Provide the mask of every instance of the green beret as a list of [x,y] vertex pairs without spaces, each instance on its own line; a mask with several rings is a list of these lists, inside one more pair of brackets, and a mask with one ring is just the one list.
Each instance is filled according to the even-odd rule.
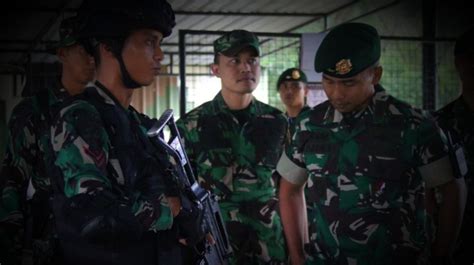
[[59,35],[60,39],[57,45],[59,47],[65,47],[74,45],[77,41],[77,37],[78,25],[79,22],[77,17],[71,17],[69,18],[63,19],[60,25],[59,31]]
[[225,34],[214,41],[214,54],[222,54],[226,56],[234,56],[240,52],[243,48],[249,47],[253,48],[256,52],[259,57],[260,53],[259,41],[256,35],[248,31],[244,30],[234,30]]
[[358,23],[346,23],[335,27],[329,32],[323,40],[316,54],[314,63],[316,72],[322,72],[327,75],[339,78],[349,78],[361,72],[375,63],[379,60],[381,53],[380,42],[380,38],[376,29],[368,24]]
[[286,70],[279,76],[277,83],[277,89],[278,91],[281,84],[282,83],[286,81],[300,81],[306,83],[307,83],[307,78],[305,73],[299,69],[297,68],[290,68]]

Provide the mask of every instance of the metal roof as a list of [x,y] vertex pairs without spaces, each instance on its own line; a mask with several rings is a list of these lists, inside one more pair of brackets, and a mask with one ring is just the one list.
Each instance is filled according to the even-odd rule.
[[[257,32],[293,32],[311,23],[320,23],[322,30],[343,22],[358,19],[363,19],[374,13],[393,13],[392,17],[387,16],[387,22],[382,21],[380,27],[390,28],[385,31],[392,35],[401,35],[398,31],[403,30],[413,37],[421,37],[421,0],[290,0],[169,0],[176,14],[176,25],[171,36],[165,39],[163,43],[163,49],[165,53],[177,52],[179,30],[199,30],[226,31],[239,28]],[[58,29],[60,21],[64,18],[74,15],[83,0],[48,0],[38,1],[16,0],[13,7],[2,8],[0,19],[0,73],[10,72],[27,62],[48,62],[55,61],[55,57],[47,52],[47,48],[58,39]],[[447,1],[437,0],[439,14],[449,18],[438,24],[454,27],[453,23],[470,19],[465,16],[452,15],[464,8],[464,1],[457,0]],[[451,30],[445,30],[449,34],[453,34]],[[457,26],[453,31],[459,30]],[[466,9],[464,13],[470,13]]]

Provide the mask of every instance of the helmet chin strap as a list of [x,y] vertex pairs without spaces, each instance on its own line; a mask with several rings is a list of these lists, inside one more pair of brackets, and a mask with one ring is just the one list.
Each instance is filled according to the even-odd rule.
[[122,55],[123,41],[120,41],[116,40],[112,42],[110,46],[111,50],[117,59],[119,63],[121,74],[122,80],[126,88],[130,89],[134,89],[141,88],[143,85],[139,83],[132,79],[129,73],[126,68]]
[[116,56],[119,63],[122,79],[123,82],[126,88],[131,89],[135,89],[140,88],[143,86],[137,82],[131,78],[131,77],[125,66],[122,55],[121,54],[117,54]]

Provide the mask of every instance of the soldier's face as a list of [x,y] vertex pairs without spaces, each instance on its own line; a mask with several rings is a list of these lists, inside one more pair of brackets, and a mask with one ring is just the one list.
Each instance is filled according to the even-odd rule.
[[58,54],[59,57],[63,66],[63,75],[68,75],[77,82],[85,85],[89,82],[93,80],[95,75],[95,63],[93,57],[88,54],[80,44],[76,44],[71,46],[62,48],[59,49]]
[[322,84],[325,92],[332,106],[340,112],[344,113],[361,110],[367,105],[369,100],[374,93],[374,86],[379,82],[381,75],[382,67],[371,67],[354,76],[349,78],[336,78],[323,74]]
[[298,81],[285,81],[280,84],[278,92],[279,92],[281,100],[286,107],[288,108],[303,107],[306,95],[308,90],[304,82]]
[[230,92],[240,94],[245,94],[252,93],[253,91],[258,85],[260,77],[260,61],[253,49],[250,48],[244,49],[238,54],[236,56],[230,57],[220,54],[218,59],[218,63],[211,66],[214,74],[221,79],[222,89],[226,89]]
[[141,30],[137,30],[130,35],[125,42],[122,54],[125,66],[131,77],[134,80],[141,85],[146,86],[152,83],[157,75],[160,73],[161,67],[161,62],[164,56],[161,46],[163,35],[158,31],[150,29],[145,29]]

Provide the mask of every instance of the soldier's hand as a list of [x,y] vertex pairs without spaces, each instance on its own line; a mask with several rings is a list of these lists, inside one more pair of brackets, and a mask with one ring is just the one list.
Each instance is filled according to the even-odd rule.
[[204,222],[204,210],[199,205],[185,197],[186,196],[181,196],[181,209],[178,214],[175,218],[179,231],[179,238],[184,240],[179,241],[187,244],[185,245],[193,246],[200,242],[205,238],[207,233]]
[[172,214],[173,217],[175,217],[178,215],[181,210],[181,201],[179,197],[167,197],[168,203],[170,207]]
[[[207,233],[205,239],[207,244],[212,245],[216,244],[216,242],[214,238],[211,233]],[[186,246],[188,245],[187,240],[184,238],[182,238],[178,240],[180,243]]]

